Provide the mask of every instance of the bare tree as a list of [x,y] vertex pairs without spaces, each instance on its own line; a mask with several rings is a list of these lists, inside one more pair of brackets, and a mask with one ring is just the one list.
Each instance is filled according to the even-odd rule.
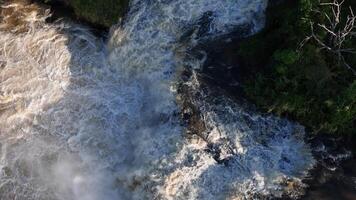
[[[336,55],[340,64],[344,65],[348,70],[352,71],[353,75],[356,75],[356,70],[351,66],[347,62],[344,56],[346,54],[356,54],[356,50],[353,48],[349,48],[345,47],[347,41],[351,40],[356,34],[356,26],[355,24],[356,18],[353,11],[351,7],[349,7],[349,13],[344,21],[342,18],[342,7],[345,1],[346,0],[333,0],[333,2],[325,3],[320,3],[321,6],[328,6],[331,11],[330,15],[329,13],[318,10],[314,10],[314,11],[323,15],[326,17],[326,22],[323,24],[311,22],[310,24],[311,28],[311,35],[306,38],[302,43],[302,47],[306,42],[313,39],[320,45],[321,49],[325,49],[330,52]],[[320,28],[321,30],[325,31],[327,35],[326,40],[323,40],[315,31],[316,28]]]

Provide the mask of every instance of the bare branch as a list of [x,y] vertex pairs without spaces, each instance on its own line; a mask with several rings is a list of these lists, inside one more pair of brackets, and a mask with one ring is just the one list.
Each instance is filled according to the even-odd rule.
[[339,63],[341,63],[356,76],[356,70],[351,66],[347,62],[343,54],[356,54],[356,50],[352,48],[346,48],[344,44],[356,35],[356,27],[355,23],[356,19],[354,12],[350,6],[349,9],[349,13],[346,19],[345,24],[342,24],[342,6],[345,1],[333,0],[332,2],[326,3],[320,3],[321,6],[329,6],[333,15],[329,15],[328,13],[317,10],[314,12],[318,13],[322,13],[326,18],[328,23],[322,24],[318,23],[317,26],[328,35],[326,39],[322,39],[315,31],[315,27],[314,23],[310,23],[311,29],[311,35],[305,38],[301,43],[300,48],[301,48],[308,42],[312,39],[320,46],[320,49],[324,49],[336,55],[338,59]]

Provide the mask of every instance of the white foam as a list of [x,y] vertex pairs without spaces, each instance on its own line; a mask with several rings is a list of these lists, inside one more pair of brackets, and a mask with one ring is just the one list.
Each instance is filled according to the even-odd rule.
[[[0,62],[5,64],[0,71],[0,133],[2,174],[0,178],[0,199],[53,199],[79,200],[120,199],[215,199],[247,195],[247,193],[280,195],[281,184],[285,178],[300,179],[313,162],[308,148],[299,136],[303,132],[299,127],[279,119],[252,114],[242,110],[235,104],[227,99],[224,105],[215,105],[202,97],[201,107],[210,131],[205,133],[211,142],[221,147],[224,139],[229,139],[236,154],[222,153],[221,158],[232,157],[231,164],[227,167],[218,163],[205,151],[207,144],[201,141],[193,142],[184,138],[184,128],[178,116],[179,109],[176,103],[177,73],[184,63],[194,63],[193,68],[201,68],[201,59],[189,58],[186,51],[205,39],[211,39],[234,30],[239,26],[248,25],[251,34],[263,27],[263,14],[267,0],[236,1],[222,0],[175,0],[146,1],[132,0],[131,9],[124,26],[113,28],[108,46],[84,28],[76,24],[61,22],[50,24],[44,23],[44,17],[31,14],[27,21],[28,31],[22,33],[0,32]],[[207,24],[203,36],[199,35],[199,20],[210,11],[210,20]],[[193,30],[187,42],[182,42],[186,33]],[[245,121],[244,116],[252,121],[253,127]],[[284,157],[288,157],[291,163],[283,162]]]

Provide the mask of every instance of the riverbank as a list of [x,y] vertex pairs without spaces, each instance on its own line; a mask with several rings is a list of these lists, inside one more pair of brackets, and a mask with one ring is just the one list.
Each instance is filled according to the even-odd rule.
[[[228,42],[225,47],[212,47],[208,53],[221,60],[209,58],[207,62],[208,67],[204,68],[206,74],[217,84],[221,84],[227,89],[240,96],[242,95],[258,106],[264,112],[271,113],[297,121],[307,127],[309,132],[315,134],[330,134],[343,135],[351,140],[355,140],[354,132],[356,121],[356,87],[355,76],[343,66],[338,65],[331,55],[326,52],[320,51],[315,41],[307,44],[302,48],[298,47],[310,31],[307,20],[317,20],[311,10],[318,6],[311,0],[305,0],[297,1],[287,0],[271,4],[267,11],[267,24],[265,29],[260,33],[247,39]],[[81,20],[80,23],[86,23],[99,32],[107,32],[109,26],[118,21],[117,17],[124,17],[124,12],[119,12],[116,17],[111,17],[111,23],[97,23],[101,18],[94,20],[77,13],[83,12],[88,8],[82,7],[83,11],[77,11],[80,6],[75,8],[66,1],[53,1],[47,1],[54,9],[54,19],[62,17],[69,16],[73,19]],[[210,66],[221,63],[225,66],[218,69]],[[347,57],[350,65],[355,65],[352,57]],[[115,2],[125,8],[128,3]],[[103,10],[100,6],[89,8],[96,10]],[[351,47],[355,46],[356,42],[352,40]],[[109,13],[114,12],[111,8],[107,8]],[[96,4],[92,3],[87,6],[93,6]],[[348,5],[355,6],[348,1]],[[96,11],[93,15],[99,15]]]
[[[323,13],[330,15],[329,7],[321,6],[315,1],[310,0],[292,1],[287,0],[278,5],[270,6],[267,11],[267,23],[265,29],[258,34],[238,43],[234,53],[241,71],[237,76],[240,80],[241,86],[247,98],[258,106],[261,110],[297,121],[307,127],[311,134],[329,134],[342,135],[354,139],[356,127],[356,75],[342,62],[335,55],[321,47],[319,43],[311,38],[307,42],[305,39],[312,34],[310,24],[328,24]],[[341,21],[345,21],[350,15],[348,8],[350,6],[355,10],[356,6],[354,1],[345,1],[341,8]],[[343,57],[349,66],[356,66],[355,56],[346,53]],[[350,37],[343,48],[356,49],[356,41],[355,37]],[[324,30],[318,29],[319,38],[327,43],[330,37]]]
[[[166,186],[172,196],[181,185],[188,191],[195,186],[200,189],[200,195],[225,195],[223,185],[235,192],[242,187],[230,188],[235,183],[250,183],[251,194],[246,194],[243,188],[239,194],[254,195],[255,189],[260,188],[264,189],[265,184],[276,188],[271,191],[278,193],[278,189],[298,189],[298,181],[286,180],[286,187],[277,187],[264,179],[282,181],[268,177],[278,173],[294,178],[293,171],[297,165],[296,174],[302,173],[304,158],[310,158],[309,148],[304,148],[303,138],[298,136],[304,133],[302,126],[254,111],[248,102],[245,108],[240,102],[246,94],[241,80],[251,72],[243,68],[235,52],[238,52],[239,45],[245,41],[240,38],[232,39],[225,39],[201,49],[208,52],[206,64],[202,72],[198,72],[199,78],[198,83],[186,84],[188,92],[178,92],[179,94],[192,92],[186,101],[194,106],[187,105],[187,112],[182,114],[182,118],[190,118],[189,127],[193,135],[198,135],[201,139],[194,137],[188,138],[189,146],[179,146],[178,150],[182,150],[178,163],[183,163],[181,168],[174,168],[174,172],[166,182]],[[112,56],[115,67],[107,71],[106,62],[101,63],[102,56],[100,46],[92,45],[96,37],[89,37],[82,40],[80,34],[71,35],[69,31],[70,38],[78,37],[80,42],[69,46],[78,53],[70,54],[71,64],[66,69],[75,70],[67,74],[70,79],[69,86],[61,99],[59,104],[55,101],[47,106],[45,111],[59,111],[53,115],[44,115],[43,119],[50,119],[41,124],[42,135],[59,133],[63,134],[76,132],[72,126],[73,122],[81,122],[82,134],[95,144],[86,147],[92,152],[107,152],[108,157],[119,154],[121,158],[127,156],[132,148],[139,161],[150,158],[145,152],[152,152],[158,154],[170,152],[162,144],[169,144],[176,146],[176,138],[172,138],[166,143],[165,139],[172,136],[172,129],[180,137],[180,128],[173,129],[176,124],[172,122],[178,116],[176,112],[161,105],[171,105],[172,99],[162,102],[162,99],[172,96],[155,92],[162,90],[162,83],[156,80],[159,76],[151,78],[150,73],[146,74],[144,79],[130,79],[118,88],[122,80],[115,80],[130,69],[131,74],[145,72],[148,68],[152,70],[161,65],[166,66],[167,62],[161,62],[157,63],[155,59],[147,59],[142,57],[141,49],[145,53],[155,52],[151,45],[141,45],[148,40],[138,40],[142,38],[154,38],[137,36],[131,52],[121,52],[122,46],[117,47],[117,52]],[[305,182],[311,186],[306,195],[311,197],[330,196],[324,191],[333,186],[338,189],[335,193],[346,188],[341,184],[346,176],[354,177],[353,165],[346,161],[344,165],[342,160],[349,157],[350,148],[344,149],[344,144],[351,140],[336,139],[308,134],[305,139],[312,146],[313,152],[319,164]],[[115,187],[124,188],[128,185],[132,193],[139,195],[135,190],[150,182],[138,173],[132,180],[123,173],[116,181]],[[147,169],[146,165],[141,169],[142,163],[135,164],[114,158],[109,161],[117,162],[114,166],[120,166],[113,171],[121,171],[124,166],[130,168],[137,167],[141,172]],[[79,147],[86,144],[87,139],[82,143],[72,137],[69,146]],[[117,117],[113,114],[120,112],[123,107],[133,109],[133,114],[126,110],[124,114]],[[167,49],[166,44],[157,39],[153,46],[165,47],[160,49]],[[82,47],[83,43],[88,45],[89,57],[86,51],[81,51],[75,47]],[[182,84],[190,81],[194,78],[189,68],[186,80]],[[146,29],[129,33],[146,35]],[[121,101],[110,101],[113,99],[125,97],[126,93],[130,97]],[[28,164],[24,164],[21,170],[26,172]],[[143,61],[137,66],[130,66],[137,61]],[[57,122],[59,126],[51,126],[49,122]],[[164,71],[167,80],[171,71]],[[191,178],[200,173],[199,177],[191,182]],[[106,147],[115,149],[115,151],[104,151]],[[50,71],[59,70],[57,64]],[[9,172],[17,172],[14,165]],[[125,62],[134,53],[131,62]],[[189,57],[198,56],[189,51]],[[168,161],[164,160],[162,167],[166,167]],[[156,133],[162,130],[168,130],[163,134]],[[205,164],[204,170],[196,167]],[[333,173],[340,168],[343,173]],[[134,123],[126,125],[127,119]],[[47,57],[42,58],[52,61],[52,57]],[[174,57],[169,57],[165,60],[172,61]],[[88,101],[90,106],[81,104]],[[130,128],[121,133],[120,129]],[[129,146],[125,146],[125,141],[130,142]],[[202,84],[203,88],[193,88]],[[123,122],[126,126],[116,126]],[[103,162],[92,163],[96,166]],[[257,172],[252,176],[249,171]],[[190,44],[181,44],[181,48]],[[300,156],[303,152],[309,156]],[[164,19],[157,18],[157,23]],[[67,49],[65,42],[62,49]],[[48,92],[55,91],[49,87]],[[193,149],[189,151],[182,151],[189,148]],[[343,198],[344,190],[339,197]],[[55,109],[47,109],[53,105]],[[108,140],[100,140],[108,136]],[[64,8],[63,16],[67,15]],[[126,136],[117,141],[122,135]],[[178,36],[182,31],[178,29]],[[173,44],[177,40],[170,40]],[[54,83],[51,79],[47,83]],[[63,117],[59,121],[58,115]],[[191,118],[197,116],[202,119]],[[117,69],[120,73],[114,74]],[[162,147],[156,150],[155,146]],[[137,88],[137,93],[132,90]],[[66,128],[63,132],[62,125]],[[80,148],[76,151],[84,151]],[[70,184],[72,179],[68,177]],[[55,47],[54,53],[58,52]],[[63,83],[62,79],[57,82]],[[25,148],[26,152],[32,153]],[[185,196],[183,191],[180,195]],[[57,90],[62,91],[63,87]],[[60,85],[56,83],[54,87]],[[70,112],[60,112],[64,110]],[[200,113],[195,111],[199,109]],[[124,61],[125,65],[121,66]]]
[[[355,173],[356,165],[354,154],[356,150],[355,119],[355,79],[350,71],[345,70],[344,66],[333,67],[335,61],[328,60],[324,53],[317,51],[318,47],[314,44],[309,44],[306,49],[299,49],[299,44],[308,34],[308,29],[301,27],[301,19],[306,13],[301,8],[306,1],[285,1],[280,4],[270,6],[267,12],[267,27],[260,33],[246,39],[237,39],[225,44],[223,41],[220,46],[208,47],[209,56],[203,72],[207,81],[219,87],[237,98],[245,98],[256,104],[258,109],[266,113],[272,113],[300,123],[307,127],[308,135],[306,140],[316,149],[313,153],[318,161],[317,166],[311,171],[311,175],[305,182],[309,187],[303,199],[325,199],[332,200],[336,199],[351,200],[355,198],[356,190]],[[323,86],[316,86],[322,83]]]

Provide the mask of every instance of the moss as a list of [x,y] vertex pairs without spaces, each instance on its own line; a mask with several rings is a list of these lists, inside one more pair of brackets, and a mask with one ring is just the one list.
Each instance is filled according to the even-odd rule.
[[78,16],[86,19],[93,23],[103,25],[108,27],[118,22],[119,18],[124,14],[127,8],[128,4],[128,0],[70,0],[70,4],[73,8],[75,12]]
[[118,22],[120,17],[124,15],[127,9],[130,0],[41,0],[42,2],[47,3],[54,3],[59,2],[64,3],[71,7],[74,11],[77,16],[78,17],[87,21],[93,24],[99,25],[107,28],[114,24]]
[[[355,76],[337,61],[334,55],[320,49],[315,42],[310,42],[300,49],[300,44],[310,31],[310,20],[321,24],[325,19],[311,10],[317,6],[318,0],[288,0],[278,6],[270,7],[267,13],[268,22],[266,28],[260,33],[242,42],[239,51],[239,56],[242,61],[242,71],[246,72],[242,81],[246,96],[257,104],[263,110],[294,119],[300,122],[315,132],[322,132],[342,134],[350,134],[354,133],[356,121],[356,85]],[[346,58],[352,66],[356,66],[356,57],[351,55]],[[348,47],[356,48],[356,39],[349,40]],[[348,0],[346,3],[354,7],[355,1]],[[319,32],[320,36],[325,38],[326,34]]]

